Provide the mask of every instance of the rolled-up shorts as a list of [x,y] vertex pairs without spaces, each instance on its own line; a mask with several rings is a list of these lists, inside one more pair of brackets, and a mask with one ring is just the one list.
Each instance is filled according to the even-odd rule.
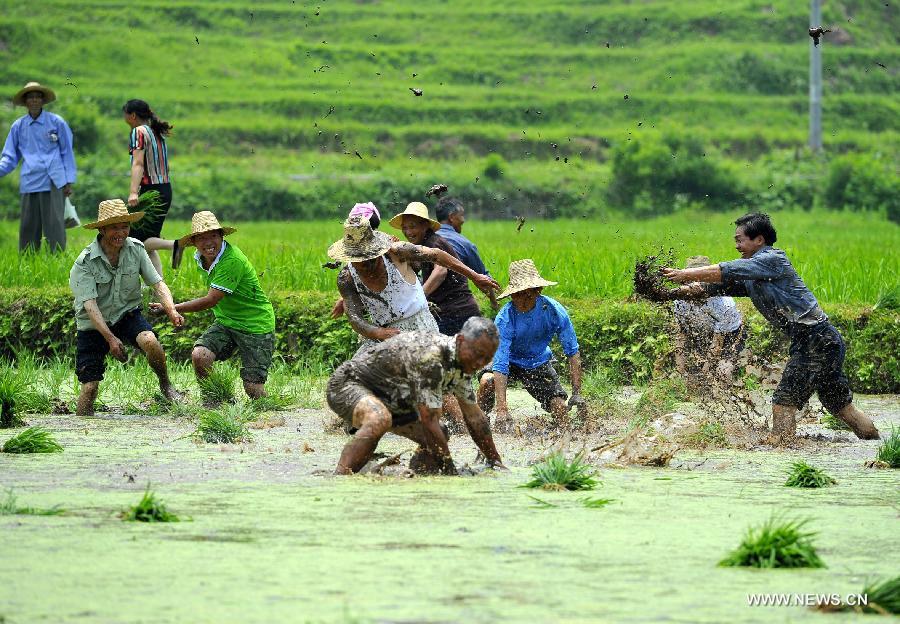
[[260,334],[251,334],[238,331],[227,327],[215,321],[200,337],[194,344],[195,347],[200,346],[207,348],[215,354],[217,360],[224,360],[230,358],[237,350],[241,358],[241,378],[246,382],[259,384],[266,381],[273,357],[275,340],[274,333]]
[[[326,399],[329,406],[342,420],[344,431],[348,434],[354,434],[357,430],[353,423],[353,413],[356,406],[363,399],[369,397],[380,400],[373,392],[361,384],[354,378],[350,366],[350,362],[345,362],[337,368],[328,382],[326,390]],[[392,412],[392,428],[408,425],[418,420],[418,414],[413,411],[403,414],[396,414]]]
[[793,333],[790,349],[790,356],[779,384],[773,396],[773,404],[801,408],[805,406],[812,394],[817,393],[822,404],[830,413],[835,414],[852,402],[853,396],[848,380],[842,369],[846,351],[845,343],[837,329],[826,321],[813,326],[799,326]]
[[533,369],[527,369],[511,363],[509,364],[508,384],[521,383],[531,397],[538,401],[544,411],[551,412],[551,401],[557,396],[567,401],[568,395],[562,386],[557,373],[553,365],[553,359]]
[[[105,358],[110,350],[109,344],[100,332],[96,330],[78,330],[76,337],[76,374],[80,383],[85,383],[102,380],[105,372]],[[152,327],[142,314],[139,307],[127,313],[109,328],[113,334],[124,343],[137,347],[136,339],[139,334],[145,331],[153,332]]]

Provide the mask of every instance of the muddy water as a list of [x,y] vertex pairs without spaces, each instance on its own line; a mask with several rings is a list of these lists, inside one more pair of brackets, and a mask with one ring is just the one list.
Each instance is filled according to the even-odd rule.
[[[604,469],[596,496],[617,499],[602,510],[581,507],[576,493],[538,493],[517,488],[528,476],[527,463],[541,448],[503,435],[497,442],[512,472],[456,478],[330,477],[344,436],[321,433],[322,412],[288,413],[285,427],[254,431],[254,442],[236,447],[197,444],[178,438],[191,430],[188,422],[120,416],[83,420],[60,416],[38,419],[55,432],[66,452],[49,456],[0,456],[0,486],[14,486],[22,506],[63,506],[71,511],[60,517],[0,516],[3,545],[0,561],[0,620],[7,622],[552,622],[712,622],[849,621],[855,616],[826,616],[798,607],[747,607],[747,593],[845,593],[858,591],[868,576],[897,574],[896,555],[900,550],[900,478],[897,471],[863,469],[863,462],[874,457],[876,443],[855,441],[808,444],[802,450],[679,452],[670,468]],[[737,544],[746,526],[765,520],[774,509],[811,517],[826,570],[762,571],[717,568],[715,563]],[[120,522],[115,513],[138,500],[148,480],[172,511],[191,518],[178,524],[148,525]],[[840,483],[830,489],[805,491],[782,487],[786,466],[800,456],[832,473]],[[880,427],[900,421],[900,400],[862,400]],[[459,465],[475,457],[472,443],[456,435],[451,444]],[[408,442],[393,437],[383,444],[388,453],[408,448]],[[538,509],[528,493],[558,506]]]

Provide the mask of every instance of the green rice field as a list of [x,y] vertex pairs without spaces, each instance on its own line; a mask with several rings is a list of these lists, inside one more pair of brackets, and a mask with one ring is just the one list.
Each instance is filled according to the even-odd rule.
[[[595,296],[618,299],[631,294],[631,271],[637,258],[671,248],[680,263],[689,255],[704,254],[717,262],[738,257],[732,243],[733,219],[740,214],[696,213],[640,221],[613,218],[545,221],[527,221],[519,231],[516,221],[467,222],[463,232],[478,245],[485,263],[502,285],[510,260],[531,257],[546,277],[560,283],[552,292],[569,297]],[[803,279],[822,302],[874,305],[880,294],[897,285],[900,272],[900,228],[876,215],[841,212],[781,212],[773,218],[780,237],[776,245],[785,249]],[[285,222],[235,223],[239,230],[228,239],[245,251],[260,274],[264,288],[270,291],[312,290],[335,291],[336,272],[322,268],[328,246],[342,234],[340,217],[328,222]],[[84,229],[71,230],[68,250],[62,255],[19,256],[16,248],[17,224],[0,222],[0,284],[7,286],[66,286],[71,263],[92,235]],[[177,298],[188,297],[202,287],[201,274],[192,268],[189,256],[175,274],[167,266],[165,275]],[[190,232],[188,222],[167,221],[162,235],[176,238]],[[384,223],[383,231],[402,234]],[[222,223],[229,223],[228,214],[218,214]]]

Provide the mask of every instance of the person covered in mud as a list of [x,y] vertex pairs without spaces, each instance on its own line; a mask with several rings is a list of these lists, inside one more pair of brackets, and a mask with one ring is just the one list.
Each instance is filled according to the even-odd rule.
[[748,296],[764,318],[790,338],[790,357],[773,397],[773,421],[769,442],[776,444],[788,443],[796,434],[796,413],[816,391],[826,409],[847,424],[860,439],[878,439],[879,433],[871,419],[854,406],[848,380],[842,370],[846,349],[841,335],[830,322],[813,294],[798,275],[784,251],[773,247],[777,239],[775,229],[766,213],[749,213],[737,219],[734,240],[741,259],[686,269],[665,268],[662,272],[667,279],[687,285],[675,290],[675,297],[696,299],[719,295]]
[[434,332],[412,331],[394,336],[339,366],[328,382],[326,394],[328,406],[343,420],[345,431],[354,436],[343,449],[335,474],[348,474],[359,472],[371,458],[380,439],[388,432],[408,438],[419,445],[409,464],[413,471],[457,474],[450,454],[446,434],[439,422],[443,394],[452,393],[459,401],[468,431],[490,467],[505,469],[494,443],[486,417],[476,403],[472,385],[472,374],[491,361],[499,341],[497,328],[488,318],[476,317],[467,321],[456,336],[450,337]]
[[[436,218],[441,224],[436,233],[451,246],[460,260],[475,272],[491,276],[480,256],[476,245],[462,234],[462,228],[466,221],[464,205],[457,199],[452,197],[444,197],[439,200],[436,209]],[[498,307],[495,291],[491,291],[488,295],[492,309],[496,311]]]
[[[234,227],[223,227],[211,211],[201,211],[192,215],[192,232],[178,240],[179,248],[197,247],[194,257],[209,289],[204,296],[177,304],[175,308],[180,314],[212,309],[215,320],[194,344],[191,357],[196,376],[201,381],[209,376],[215,361],[228,359],[236,350],[241,356],[241,369],[240,374],[246,394],[252,399],[266,396],[265,385],[273,356],[275,340],[275,317],[273,307],[262,289],[254,267],[238,247],[225,241],[224,237],[236,231]],[[151,309],[157,310],[159,306],[151,303]]]
[[[481,315],[480,307],[468,287],[466,279],[467,273],[447,268],[428,260],[418,261],[415,268],[420,275],[427,300],[437,308],[436,314],[439,331],[446,335],[455,335],[469,318]],[[403,212],[391,218],[389,224],[396,229],[402,230],[405,237],[412,244],[441,251],[459,261],[456,252],[446,240],[435,233],[442,225],[429,217],[427,208],[422,202],[410,202]],[[461,262],[467,271],[493,282],[491,278],[483,273],[472,269]],[[489,296],[493,289],[481,285],[489,282],[473,280]]]
[[100,202],[97,221],[83,225],[87,229],[99,230],[96,239],[81,252],[71,268],[69,283],[73,293],[76,318],[76,374],[81,386],[76,412],[77,416],[92,416],[100,382],[105,374],[105,356],[110,354],[119,361],[127,361],[125,343],[141,348],[158,379],[162,395],[169,401],[181,400],[182,396],[174,387],[168,375],[165,354],[151,326],[142,314],[141,280],[153,289],[160,301],[159,309],[165,312],[175,328],[182,326],[185,320],[176,310],[169,289],[155,269],[142,243],[129,237],[130,224],[144,217],[144,212],[129,213],[125,202],[118,198]]
[[418,281],[412,267],[413,262],[429,262],[463,274],[485,290],[500,286],[491,278],[475,273],[449,253],[393,240],[388,234],[371,229],[369,218],[359,215],[350,217],[344,222],[344,236],[328,248],[328,256],[334,260],[347,263],[338,274],[337,284],[349,322],[360,338],[361,344],[357,354],[404,331],[438,331],[438,327],[429,309],[422,284]]
[[[568,411],[576,405],[581,416],[585,415],[586,403],[580,394],[582,375],[579,347],[574,329],[566,309],[554,299],[541,294],[544,287],[553,286],[558,283],[543,279],[531,259],[513,261],[509,267],[509,285],[497,298],[511,297],[511,301],[502,307],[496,318],[500,339],[500,343],[489,370],[481,376],[478,391],[478,403],[486,414],[496,405],[495,429],[500,430],[509,428],[512,423],[507,405],[507,388],[509,383],[520,382],[532,397],[539,402],[544,410],[552,414],[556,427],[566,426]],[[553,363],[553,357],[549,345],[554,337],[558,337],[567,358],[572,387],[572,397],[566,402],[568,396],[561,384]]]
[[[743,347],[743,318],[733,299],[727,296],[712,296],[702,302],[678,300],[674,304],[674,315],[678,325],[675,354],[676,366],[679,373],[689,379],[702,382],[713,379],[721,383],[730,383],[736,369],[738,356]],[[710,265],[710,259],[703,255],[690,257],[687,261],[686,268],[693,268]]]

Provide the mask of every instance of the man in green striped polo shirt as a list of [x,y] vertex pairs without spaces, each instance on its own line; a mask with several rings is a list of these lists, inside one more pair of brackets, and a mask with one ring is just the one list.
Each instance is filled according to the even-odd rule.
[[246,393],[252,399],[266,396],[264,386],[273,357],[275,320],[273,307],[261,287],[255,269],[240,249],[224,240],[225,236],[234,232],[235,228],[221,226],[212,211],[201,211],[192,216],[192,233],[179,240],[179,246],[197,246],[195,257],[199,269],[204,273],[208,293],[202,297],[176,304],[176,311],[183,313],[212,309],[216,320],[193,345],[192,361],[198,380],[203,380],[208,376],[215,361],[227,359],[237,351],[240,355],[242,364],[241,375]]

